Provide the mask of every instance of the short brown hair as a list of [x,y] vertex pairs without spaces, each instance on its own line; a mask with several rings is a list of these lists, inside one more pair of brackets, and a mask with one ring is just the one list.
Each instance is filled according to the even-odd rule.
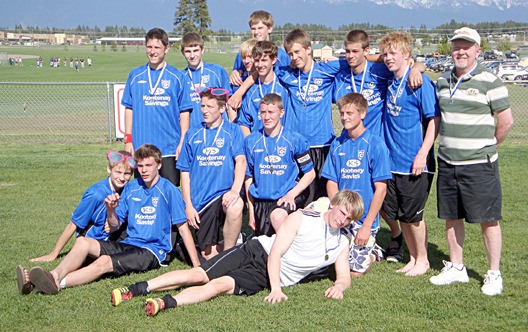
[[361,30],[352,30],[347,33],[345,37],[344,44],[345,47],[350,44],[355,43],[361,43],[361,48],[365,49],[370,46],[369,45],[369,41],[370,42],[368,34],[365,31]]
[[284,109],[283,100],[281,96],[275,93],[268,93],[270,94],[266,94],[262,99],[261,98],[260,105],[273,105],[277,106],[277,108],[281,110]]
[[359,113],[366,113],[368,108],[368,102],[362,94],[353,92],[350,92],[345,95],[339,99],[336,103],[336,104],[340,111],[344,106],[348,105],[352,105],[356,107]]
[[199,46],[202,50],[204,47],[204,41],[202,37],[202,36],[195,32],[188,32],[182,37],[180,49],[183,53],[185,47],[190,47]]
[[311,41],[310,37],[307,32],[301,29],[295,29],[288,33],[284,40],[284,47],[287,52],[289,52],[289,49],[296,43],[300,44],[303,48],[308,49],[306,48],[311,47]]
[[273,16],[269,12],[262,10],[257,10],[252,13],[249,17],[248,21],[249,27],[250,27],[261,22],[269,28],[273,28],[274,22]]
[[357,192],[350,190],[344,189],[335,194],[332,198],[330,202],[330,206],[336,206],[340,205],[344,207],[349,215],[348,217],[354,222],[359,221],[362,216],[364,212],[364,203],[361,196]]
[[136,161],[138,161],[149,158],[149,157],[153,157],[155,161],[158,165],[161,165],[162,159],[162,154],[158,147],[154,145],[150,144],[142,144],[134,153]]
[[[227,95],[216,95],[212,93],[212,89],[216,89],[214,88],[207,88],[207,89],[199,93],[200,97],[201,98],[205,98],[212,99],[216,100],[217,104],[220,108],[224,108],[226,104]],[[220,89],[225,90],[222,88],[217,88]],[[228,93],[227,90],[226,93]]]
[[160,40],[164,46],[168,46],[169,44],[169,39],[168,35],[163,29],[159,28],[153,28],[146,33],[145,38],[145,43],[152,39]]
[[252,57],[255,58],[259,58],[263,56],[264,55],[268,55],[270,59],[273,59],[277,58],[278,54],[278,47],[276,46],[274,42],[268,41],[258,41],[254,46],[252,49]]

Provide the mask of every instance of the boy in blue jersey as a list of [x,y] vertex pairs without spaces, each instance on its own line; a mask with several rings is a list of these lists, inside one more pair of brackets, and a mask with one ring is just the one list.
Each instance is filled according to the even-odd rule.
[[396,272],[410,276],[423,275],[429,269],[429,263],[427,255],[427,231],[423,216],[424,208],[427,200],[435,169],[432,147],[438,133],[439,117],[440,113],[433,83],[427,76],[423,77],[424,84],[419,88],[413,91],[407,84],[410,68],[409,64],[411,53],[409,38],[404,32],[391,32],[380,41],[380,49],[385,63],[395,77],[389,82],[385,113],[383,117],[383,135],[390,154],[392,178],[388,183],[386,196],[382,209],[384,219],[390,222],[399,221],[410,256],[410,262]]
[[[369,56],[369,36],[364,30],[351,30],[346,35],[344,41],[344,46],[346,54],[346,58],[349,64],[350,68],[343,70],[337,75],[334,83],[333,100],[336,101],[343,96],[350,92],[356,92],[361,94],[368,100],[368,111],[363,122],[364,126],[372,133],[381,137],[382,133],[382,115],[385,103],[388,85],[388,80],[393,77],[393,74],[383,62],[373,62],[369,60],[377,61],[371,56]],[[387,249],[387,262],[393,262],[402,261],[403,258],[401,254],[403,246],[403,241],[400,228],[398,222],[388,222],[391,232],[391,240]],[[423,64],[416,62],[410,72],[408,82],[409,86],[414,89],[422,85],[422,74],[419,72],[425,70]]]
[[[114,193],[105,197],[105,205],[107,209],[107,221],[111,230],[118,229],[123,221],[128,220],[127,231],[128,237],[121,241],[103,241],[87,238],[78,238],[72,249],[55,269],[48,271],[38,266],[31,269],[29,273],[29,281],[45,294],[57,294],[61,288],[72,287],[92,282],[106,274],[118,276],[131,272],[147,271],[162,266],[172,249],[171,229],[174,224],[177,228],[190,255],[194,266],[200,266],[191,231],[187,225],[184,211],[185,204],[178,188],[158,174],[161,167],[162,153],[157,147],[147,144],[136,149],[135,156],[140,176],[127,184],[121,195]],[[88,257],[95,260],[83,268],[83,264]]]
[[179,186],[179,174],[176,170],[175,166],[181,147],[184,135],[189,126],[189,113],[193,108],[189,94],[185,93],[186,79],[180,71],[166,63],[165,58],[170,48],[168,34],[161,29],[155,28],[147,32],[145,39],[146,51],[149,63],[134,69],[129,73],[122,100],[122,104],[125,108],[125,150],[133,154],[134,148],[146,144],[152,144],[160,148],[163,155],[162,167],[160,171],[160,175]]
[[[273,16],[269,12],[262,10],[256,10],[249,16],[248,23],[251,31],[252,37],[255,41],[270,41],[270,35],[273,30],[274,21]],[[243,82],[245,78],[243,75],[245,71],[243,64],[243,58],[241,53],[238,53],[234,61],[233,70],[230,76],[230,83],[235,86],[240,86]],[[278,55],[276,63],[276,67],[289,65],[290,61],[289,57],[283,49],[278,49]],[[233,108],[238,109],[238,106]]]
[[230,91],[229,79],[228,75],[224,68],[216,64],[210,64],[203,61],[202,57],[205,50],[203,38],[197,33],[193,32],[189,32],[182,37],[181,44],[181,51],[187,62],[188,66],[181,71],[188,77],[186,89],[186,93],[188,93],[193,104],[193,109],[190,116],[190,127],[197,126],[201,126],[204,119],[201,110],[201,103],[199,93],[200,89],[208,87],[220,87]]
[[275,93],[281,95],[286,114],[289,107],[289,93],[281,84],[278,79],[273,70],[275,64],[277,60],[278,48],[273,42],[267,41],[257,41],[252,50],[252,56],[255,68],[258,73],[258,78],[256,83],[248,90],[244,96],[241,108],[238,113],[237,122],[242,130],[244,137],[248,136],[251,132],[257,131],[263,128],[262,120],[260,117],[260,102],[264,96],[270,93]]
[[[84,193],[79,204],[73,213],[70,221],[59,238],[52,252],[47,255],[31,259],[30,262],[47,262],[55,260],[68,241],[75,233],[79,236],[83,236],[99,240],[106,240],[111,236],[104,229],[106,218],[106,209],[104,203],[104,199],[110,194],[114,192],[121,193],[131,176],[136,164],[131,154],[125,151],[108,151],[107,156],[108,162],[107,171],[110,176],[90,186]],[[115,239],[119,238],[119,232],[113,232],[111,238]]]
[[244,149],[247,160],[247,167],[245,185],[248,201],[249,226],[254,230],[256,235],[272,235],[277,231],[288,214],[305,205],[306,201],[306,195],[305,190],[315,177],[313,166],[309,153],[308,142],[301,135],[282,126],[281,119],[284,114],[284,108],[282,98],[276,94],[266,94],[260,102],[260,114],[264,127],[246,137],[244,144]]
[[[196,230],[197,241],[203,257],[209,259],[222,251],[230,248],[235,245],[241,228],[244,203],[240,196],[244,180],[246,165],[246,159],[243,148],[243,136],[239,126],[222,118],[226,105],[228,91],[221,88],[213,88],[200,92],[201,106],[204,122],[200,127],[191,127],[185,136],[183,148],[177,163],[177,167],[182,173],[182,192],[186,207],[187,222]],[[223,225],[223,247],[219,246],[219,232]]]
[[386,194],[387,180],[393,178],[390,171],[389,152],[383,141],[378,135],[374,134],[363,125],[363,120],[367,115],[368,102],[361,94],[352,92],[339,99],[337,103],[340,113],[341,122],[345,130],[340,136],[333,141],[321,175],[328,179],[327,186],[328,197],[332,197],[340,190],[345,189],[354,190],[360,194],[364,203],[364,212],[361,218],[347,229],[347,234],[351,240],[349,261],[351,276],[361,276],[370,270],[371,263],[377,260],[372,254],[375,244],[375,239],[379,229],[379,212]]

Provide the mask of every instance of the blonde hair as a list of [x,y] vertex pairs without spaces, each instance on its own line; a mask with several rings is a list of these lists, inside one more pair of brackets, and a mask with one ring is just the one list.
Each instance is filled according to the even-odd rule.
[[240,45],[240,49],[239,49],[241,57],[252,56],[252,51],[257,41],[253,39],[250,39],[245,41]]
[[395,31],[389,33],[385,36],[382,39],[379,43],[379,46],[381,53],[385,53],[391,50],[400,50],[406,55],[410,57],[411,55],[411,50],[410,39],[408,34],[404,32]]
[[364,204],[361,196],[357,192],[350,190],[344,189],[335,194],[330,203],[331,206],[336,206],[340,205],[344,207],[349,215],[349,218],[354,222],[359,220],[362,216],[364,212]]

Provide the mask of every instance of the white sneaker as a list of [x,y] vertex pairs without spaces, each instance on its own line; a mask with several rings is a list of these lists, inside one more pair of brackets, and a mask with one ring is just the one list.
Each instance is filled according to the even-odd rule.
[[502,278],[500,272],[493,272],[488,270],[487,275],[486,273],[484,283],[481,289],[482,293],[486,295],[491,296],[500,295],[503,289],[503,283]]
[[461,269],[456,268],[452,263],[444,260],[443,263],[444,267],[438,275],[434,276],[429,279],[432,284],[439,285],[447,285],[456,282],[460,282],[465,283],[469,282],[469,278],[465,266]]

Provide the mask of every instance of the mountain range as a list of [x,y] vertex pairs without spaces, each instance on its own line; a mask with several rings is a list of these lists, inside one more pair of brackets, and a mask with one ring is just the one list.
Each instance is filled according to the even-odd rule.
[[[528,15],[528,0],[209,0],[208,4],[213,30],[225,29],[235,32],[248,31],[247,19],[250,13],[258,9],[270,11],[274,16],[276,25],[283,25],[287,23],[321,24],[335,29],[342,25],[357,23],[383,24],[395,28],[405,28],[425,26],[431,28],[452,21],[468,23],[517,21],[526,23]],[[169,31],[173,30],[174,13],[179,0],[73,0],[57,3],[39,0],[24,0],[24,7],[14,1],[0,1],[0,27],[13,29],[15,25],[66,28],[72,28],[82,25],[92,27],[121,26],[150,28],[157,26]]]

